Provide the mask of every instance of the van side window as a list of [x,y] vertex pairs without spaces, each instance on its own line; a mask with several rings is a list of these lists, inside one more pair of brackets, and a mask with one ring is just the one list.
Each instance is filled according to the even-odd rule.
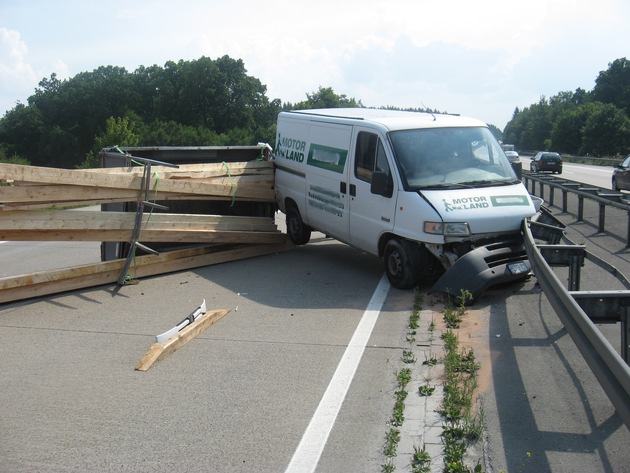
[[359,132],[357,139],[355,162],[355,176],[359,179],[369,182],[372,180],[372,173],[375,171],[381,171],[389,176],[390,170],[383,145],[377,134],[366,132]]

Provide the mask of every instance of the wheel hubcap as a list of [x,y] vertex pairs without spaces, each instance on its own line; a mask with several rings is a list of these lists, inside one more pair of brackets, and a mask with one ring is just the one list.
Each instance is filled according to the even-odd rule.
[[402,264],[400,256],[398,252],[395,252],[391,253],[388,259],[388,267],[391,274],[399,274],[401,270]]

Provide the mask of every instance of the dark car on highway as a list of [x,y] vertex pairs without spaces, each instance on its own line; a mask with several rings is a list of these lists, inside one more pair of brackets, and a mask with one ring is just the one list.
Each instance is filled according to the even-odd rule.
[[543,151],[545,152],[538,152],[535,156],[530,163],[530,171],[536,173],[545,171],[554,172],[561,174],[562,172],[562,159],[559,153],[555,152]]
[[616,166],[613,171],[612,180],[612,190],[630,190],[630,155],[627,155],[620,165]]

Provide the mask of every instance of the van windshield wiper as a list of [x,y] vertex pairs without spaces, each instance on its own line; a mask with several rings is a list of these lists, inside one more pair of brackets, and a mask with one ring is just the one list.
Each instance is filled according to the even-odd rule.
[[448,189],[455,189],[470,188],[475,187],[467,183],[441,183],[437,184],[432,184],[418,187],[418,190],[427,190]]
[[470,187],[474,188],[476,187],[495,186],[499,186],[512,185],[521,181],[505,180],[476,180],[458,183],[456,183],[465,187]]

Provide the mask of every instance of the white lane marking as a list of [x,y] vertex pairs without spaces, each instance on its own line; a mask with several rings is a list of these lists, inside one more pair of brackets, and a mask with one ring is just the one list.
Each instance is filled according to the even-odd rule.
[[285,473],[301,473],[314,471],[321,455],[362,356],[370,337],[390,288],[386,275],[383,275],[356,329],[328,386],[301,440]]

